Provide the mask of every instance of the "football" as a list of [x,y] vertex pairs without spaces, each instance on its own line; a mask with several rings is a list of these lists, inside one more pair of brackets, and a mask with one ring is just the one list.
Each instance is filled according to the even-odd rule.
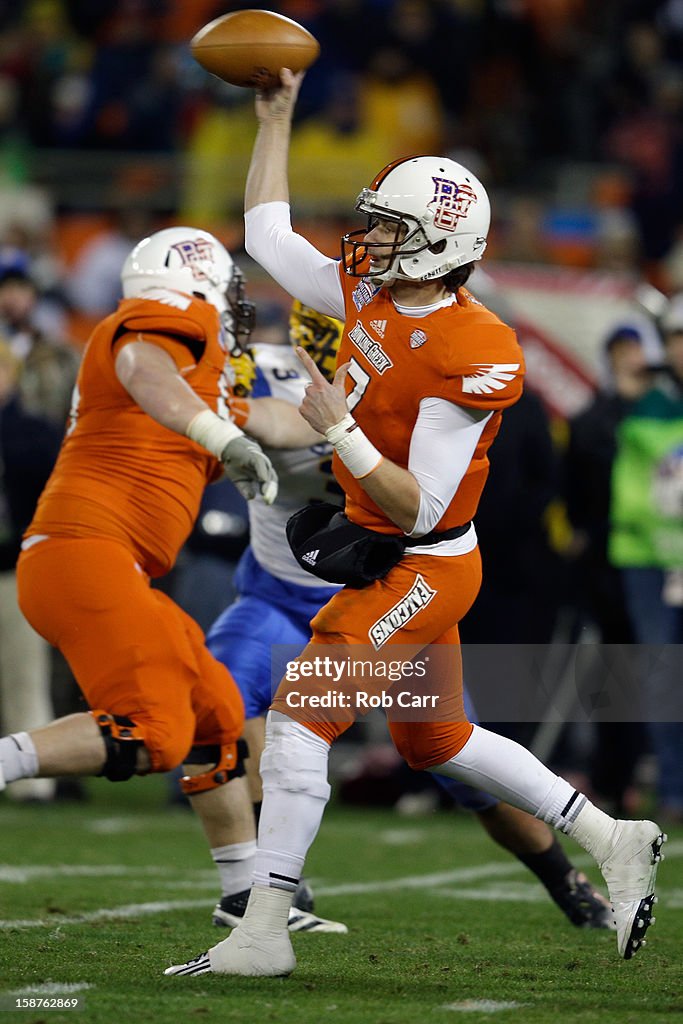
[[286,67],[295,72],[308,68],[319,55],[320,47],[313,35],[295,21],[273,12],[249,9],[232,12],[215,19],[197,32],[190,43],[193,56],[206,70],[230,84],[266,90],[278,84],[280,68]]

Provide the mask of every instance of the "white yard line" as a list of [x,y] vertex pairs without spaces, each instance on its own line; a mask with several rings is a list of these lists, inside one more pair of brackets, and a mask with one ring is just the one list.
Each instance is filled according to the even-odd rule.
[[[344,883],[337,885],[315,887],[316,895],[325,896],[350,895],[387,891],[406,888],[421,888],[439,886],[454,882],[469,882],[484,878],[503,877],[528,870],[516,859],[509,862],[491,862],[473,867],[462,868],[440,873],[410,876],[386,880],[362,883]],[[683,856],[683,840],[666,843],[663,849],[666,859],[673,859]],[[579,868],[594,868],[593,874],[599,879],[599,873],[592,858],[586,855],[580,855],[572,858],[572,863]]]
[[503,877],[526,870],[520,862],[512,861],[509,863],[491,862],[477,866],[430,874],[406,876],[392,879],[357,883],[348,883],[326,886],[316,886],[315,891],[316,896],[334,896],[384,892],[403,889],[426,888],[445,885],[454,882],[468,882],[484,878]]
[[443,1010],[461,1012],[473,1012],[489,1014],[506,1010],[519,1009],[529,1006],[530,1004],[511,1001],[477,1000],[465,1000],[467,1001],[444,1004],[439,1008]]
[[[507,863],[495,862],[439,873],[405,876],[394,879],[316,887],[316,896],[358,895],[409,889],[436,889],[454,883],[469,883],[473,881],[505,877],[525,870],[522,864],[517,860]],[[195,899],[141,903],[111,908],[104,908],[71,916],[52,915],[45,919],[0,920],[0,928],[28,929],[45,927],[58,929],[63,926],[137,917],[187,909],[207,908],[210,901],[206,899]],[[0,865],[0,881],[26,881],[30,878],[49,877],[56,874],[67,876],[112,874],[117,875],[152,875],[164,870],[150,867],[54,866],[43,865],[20,868],[12,868]],[[476,899],[500,899],[506,888],[492,886],[476,890]],[[683,902],[680,889],[672,890],[670,898],[664,897],[663,903],[671,909],[681,909]],[[673,859],[683,855],[683,840],[665,845],[666,857]],[[474,890],[470,887],[449,894],[455,898],[474,899]],[[579,857],[573,861],[578,867],[590,863],[589,858]],[[512,898],[511,887],[507,887],[508,899]],[[527,897],[520,892],[519,899],[526,901]],[[185,876],[182,887],[189,879]]]
[[156,876],[160,874],[167,875],[171,874],[171,869],[160,867],[147,866],[133,867],[118,865],[38,865],[14,866],[0,863],[0,883],[23,884],[42,878],[63,877],[124,877],[132,874],[137,875]]
[[206,899],[197,899],[133,904],[112,908],[105,908],[72,916],[51,915],[49,919],[34,919],[0,920],[0,929],[24,929],[40,927],[48,927],[58,929],[67,925],[75,925],[102,921],[132,918],[178,910],[203,908],[207,908],[208,904]]
[[548,893],[538,882],[518,883],[513,882],[505,884],[494,884],[484,887],[468,887],[461,889],[437,889],[432,891],[431,895],[441,898],[456,900],[494,902],[542,903],[548,901]]
[[82,982],[72,983],[46,982],[45,983],[26,986],[18,989],[13,989],[2,995],[11,995],[16,997],[31,996],[69,995],[94,988],[93,984]]

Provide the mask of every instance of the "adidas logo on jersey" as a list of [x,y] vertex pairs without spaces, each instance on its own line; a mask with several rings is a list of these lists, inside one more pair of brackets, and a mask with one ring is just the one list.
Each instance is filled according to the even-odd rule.
[[482,364],[477,367],[478,372],[463,377],[462,391],[466,394],[490,394],[496,391],[504,390],[508,382],[514,380],[515,374],[520,369],[520,364]]
[[308,552],[301,556],[301,560],[311,565],[315,565],[319,554],[319,548]]
[[384,338],[387,325],[387,320],[371,320],[370,325],[380,338]]
[[389,638],[416,615],[420,610],[428,605],[437,592],[425,582],[422,576],[418,574],[409,591],[386,613],[371,626],[368,634],[375,650],[379,650]]

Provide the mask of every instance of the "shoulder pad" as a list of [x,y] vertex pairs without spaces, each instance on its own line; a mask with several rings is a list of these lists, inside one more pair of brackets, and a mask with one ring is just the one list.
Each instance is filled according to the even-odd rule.
[[207,303],[196,300],[182,294],[161,289],[155,289],[149,292],[150,297],[124,300],[119,308],[120,320],[120,330],[143,331],[181,336],[203,341],[213,332],[217,332],[220,326],[217,311]]

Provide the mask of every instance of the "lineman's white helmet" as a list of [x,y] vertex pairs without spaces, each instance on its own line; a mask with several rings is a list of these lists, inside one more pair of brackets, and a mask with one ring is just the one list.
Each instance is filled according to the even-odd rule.
[[172,227],[157,232],[139,242],[125,260],[121,275],[124,298],[143,297],[151,288],[166,288],[202,298],[218,310],[224,327],[231,336],[230,350],[244,347],[254,323],[254,305],[244,299],[242,274],[223,245],[211,234],[203,230],[189,227]]
[[352,276],[370,277],[380,283],[389,283],[394,280],[425,281],[441,277],[457,267],[481,259],[485,249],[490,220],[490,203],[484,186],[467,168],[451,159],[427,156],[416,156],[397,161],[382,169],[369,188],[362,189],[355,208],[369,217],[369,231],[377,218],[396,222],[396,236],[392,242],[372,246],[373,253],[384,252],[393,257],[384,271],[376,274],[367,265],[368,249],[362,244],[366,231],[356,231],[343,236],[342,249],[345,270]]
[[150,287],[163,287],[189,294],[198,295],[213,305],[221,313],[228,309],[227,290],[234,272],[233,260],[222,244],[207,231],[186,227],[171,227],[157,232],[139,242],[126,259],[122,272],[123,293],[126,298],[142,296]]

